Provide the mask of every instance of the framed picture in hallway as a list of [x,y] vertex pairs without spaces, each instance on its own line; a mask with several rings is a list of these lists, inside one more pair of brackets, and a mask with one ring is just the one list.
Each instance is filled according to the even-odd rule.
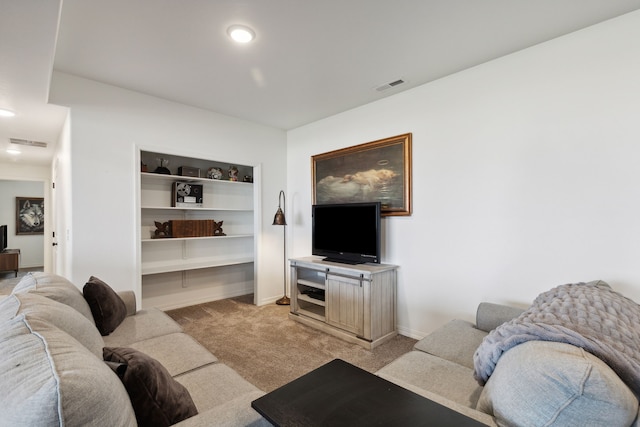
[[21,235],[44,234],[44,199],[35,197],[16,197],[16,234]]
[[312,156],[313,204],[349,203],[378,201],[382,203],[382,216],[401,215],[411,215],[412,155],[411,149],[412,133],[405,134],[316,155]]

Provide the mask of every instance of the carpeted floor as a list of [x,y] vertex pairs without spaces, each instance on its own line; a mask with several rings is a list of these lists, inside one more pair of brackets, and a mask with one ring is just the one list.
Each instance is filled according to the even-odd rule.
[[247,295],[169,311],[166,313],[177,321],[185,331],[213,353],[221,362],[226,364],[263,391],[269,392],[336,358],[342,359],[371,372],[376,371],[401,355],[411,350],[416,340],[402,336],[398,336],[370,351],[288,319],[289,306],[268,305],[259,307],[252,304],[253,296]]

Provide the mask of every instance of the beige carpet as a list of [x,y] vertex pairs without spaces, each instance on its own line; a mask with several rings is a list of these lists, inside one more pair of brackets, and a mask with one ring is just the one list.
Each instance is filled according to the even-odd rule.
[[371,372],[375,372],[401,355],[411,350],[416,340],[402,336],[398,336],[370,351],[288,319],[289,306],[268,305],[259,307],[252,304],[253,295],[212,302],[166,312],[173,318],[193,337],[212,352],[222,362],[231,367],[246,379],[265,392],[275,389],[336,358],[342,359]]

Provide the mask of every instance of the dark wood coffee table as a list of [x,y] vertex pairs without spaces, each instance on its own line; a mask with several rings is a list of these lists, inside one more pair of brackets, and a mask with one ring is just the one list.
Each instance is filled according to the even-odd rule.
[[421,396],[342,360],[337,359],[271,392],[252,402],[252,407],[275,426],[404,426],[473,427],[485,425],[477,421]]

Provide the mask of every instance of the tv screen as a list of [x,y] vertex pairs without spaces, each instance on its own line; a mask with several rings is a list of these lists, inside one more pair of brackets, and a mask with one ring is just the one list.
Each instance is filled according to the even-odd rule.
[[0,252],[4,251],[7,247],[7,225],[4,225],[0,226]]
[[325,260],[352,264],[367,263],[380,263],[381,241],[381,206],[379,202],[369,203],[312,205],[312,255],[325,257]]

